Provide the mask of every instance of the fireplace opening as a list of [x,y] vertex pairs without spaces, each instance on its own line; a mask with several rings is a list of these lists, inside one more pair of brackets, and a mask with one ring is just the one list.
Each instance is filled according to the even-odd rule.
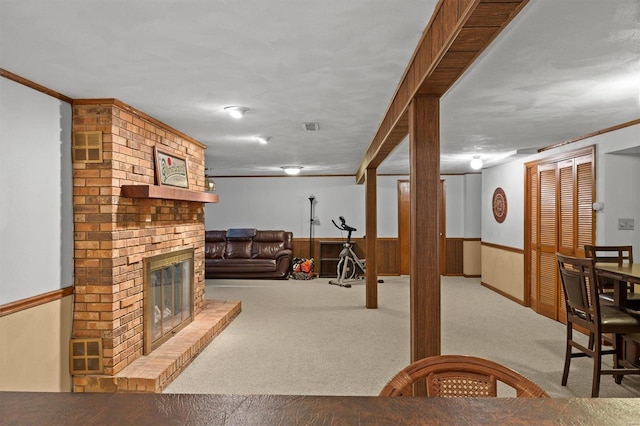
[[192,248],[146,258],[144,264],[144,355],[148,354],[165,342],[193,320],[194,301],[193,297],[194,287],[194,249]]

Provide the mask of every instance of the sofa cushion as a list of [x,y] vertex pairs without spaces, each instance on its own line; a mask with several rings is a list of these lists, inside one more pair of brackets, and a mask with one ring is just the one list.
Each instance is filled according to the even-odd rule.
[[256,228],[231,228],[226,231],[226,239],[252,239],[256,234]]
[[209,231],[205,231],[205,242],[226,242],[226,231],[222,230],[207,230]]
[[225,258],[230,259],[250,259],[252,252],[252,239],[228,239],[226,243],[226,247]]
[[222,259],[224,256],[226,248],[226,231],[205,231],[205,258],[212,259]]
[[254,241],[253,245],[252,254],[252,258],[265,259],[274,259],[276,256],[276,254],[284,249],[284,241],[276,242],[260,242]]
[[282,230],[262,230],[260,231],[256,231],[254,238],[254,241],[261,242],[284,242],[286,239],[286,232]]
[[277,253],[281,252],[285,247],[286,235],[285,231],[279,230],[275,231],[271,230],[266,230],[262,231],[257,231],[254,240],[252,252],[252,258],[267,259],[271,259],[275,258]]
[[225,251],[226,247],[226,242],[222,241],[223,242],[210,242],[205,245],[205,258],[212,259],[220,259],[224,258]]

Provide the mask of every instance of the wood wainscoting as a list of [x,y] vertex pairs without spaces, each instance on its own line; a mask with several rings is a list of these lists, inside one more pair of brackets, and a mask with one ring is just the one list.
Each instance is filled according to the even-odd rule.
[[445,245],[445,270],[442,275],[462,276],[464,272],[463,253],[464,239],[462,238],[447,238]]
[[482,273],[482,269],[481,254],[482,250],[481,245],[481,238],[465,238],[463,241],[463,252],[462,256],[463,266],[463,275],[466,277],[481,277]]
[[522,305],[526,306],[524,283],[524,251],[520,249],[486,242],[482,242],[481,248],[482,272],[481,284],[514,301]]
[[[379,275],[399,275],[398,264],[399,260],[398,243],[398,238],[377,238],[377,263]],[[312,256],[310,252],[309,238],[293,238],[293,256],[301,258],[313,257],[316,262],[316,272],[320,266],[318,264],[320,256],[320,241],[341,241],[341,238],[317,237],[313,239]],[[353,243],[355,243],[355,251],[358,256],[366,259],[365,238],[352,238]]]
[[445,245],[445,269],[441,275],[450,276],[481,277],[480,250],[481,238],[446,238]]
[[[451,276],[480,277],[481,273],[480,254],[480,238],[446,238],[446,268],[441,274]],[[379,275],[400,275],[400,250],[398,238],[377,238],[377,266]],[[293,256],[301,258],[315,257],[316,262],[316,272],[319,268],[318,264],[320,256],[320,241],[339,241],[339,238],[324,238],[320,237],[313,240],[312,254],[311,256],[309,238],[293,238]],[[366,258],[365,238],[353,238],[356,253],[361,257]]]

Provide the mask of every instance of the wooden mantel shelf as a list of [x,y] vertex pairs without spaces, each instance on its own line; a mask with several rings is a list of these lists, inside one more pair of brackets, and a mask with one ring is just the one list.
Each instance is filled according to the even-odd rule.
[[144,199],[161,199],[185,201],[208,203],[218,203],[218,195],[206,192],[189,190],[180,188],[163,186],[149,185],[121,185],[121,195],[125,197]]

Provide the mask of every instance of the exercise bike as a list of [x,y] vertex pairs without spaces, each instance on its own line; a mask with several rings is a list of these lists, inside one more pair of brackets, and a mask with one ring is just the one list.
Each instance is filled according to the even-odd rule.
[[336,285],[347,288],[351,288],[351,283],[358,280],[357,268],[359,268],[363,273],[366,272],[366,259],[360,259],[354,251],[352,247],[351,238],[352,231],[357,231],[357,229],[347,225],[343,215],[338,218],[342,224],[338,225],[332,218],[332,222],[340,231],[347,231],[347,239],[343,246],[339,256],[339,260],[337,266],[337,280],[330,280],[328,284]]

